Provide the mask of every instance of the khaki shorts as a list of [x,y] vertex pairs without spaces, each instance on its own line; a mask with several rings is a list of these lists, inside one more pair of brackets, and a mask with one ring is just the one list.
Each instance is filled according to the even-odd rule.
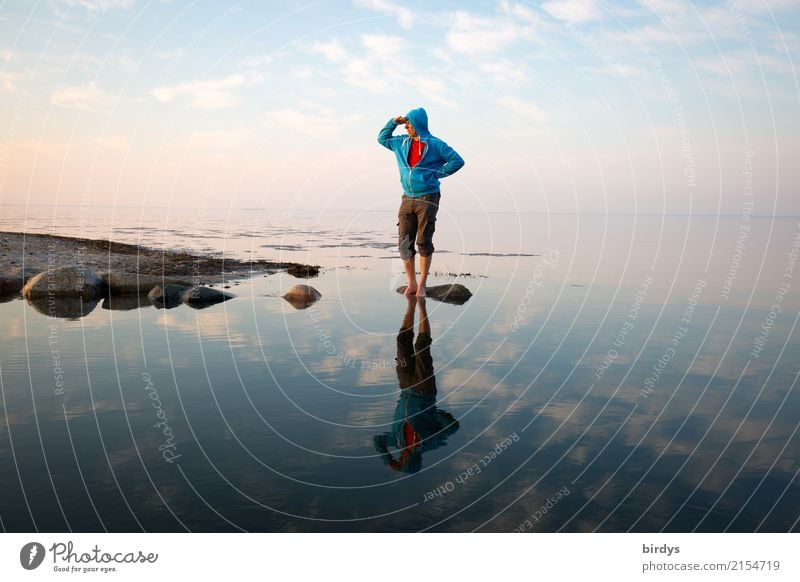
[[430,350],[432,342],[430,333],[419,333],[414,343],[414,329],[403,329],[398,333],[397,343],[396,371],[399,382],[400,389],[410,389],[424,395],[434,395],[437,393],[433,361]]
[[436,216],[439,208],[440,193],[434,193],[414,198],[403,195],[398,215],[398,227],[399,249],[402,260],[412,259],[416,253],[415,242],[421,256],[429,256],[435,251],[432,240],[435,229]]

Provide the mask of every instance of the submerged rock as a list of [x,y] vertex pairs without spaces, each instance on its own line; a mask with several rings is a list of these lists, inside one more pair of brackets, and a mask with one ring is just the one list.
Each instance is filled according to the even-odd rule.
[[152,304],[158,309],[170,309],[176,307],[181,304],[183,293],[189,289],[189,286],[168,284],[164,286],[158,285],[151,289],[147,296]]
[[109,293],[115,295],[138,294],[145,294],[158,285],[173,284],[188,286],[192,285],[191,281],[184,279],[173,277],[165,277],[138,273],[120,272],[112,272],[108,273],[101,273],[101,277],[105,283]]
[[[446,285],[428,286],[426,290],[427,297],[433,299],[452,304],[461,305],[465,303],[471,298],[472,294],[466,287],[460,284],[450,284]],[[408,286],[402,286],[397,288],[397,292],[403,294]]]
[[24,285],[24,281],[22,276],[0,275],[0,302],[7,301],[17,297]]
[[26,297],[27,302],[38,312],[46,316],[60,318],[75,320],[85,316],[94,310],[99,301],[98,297],[85,299],[80,296],[71,295],[73,296],[30,296]]
[[226,301],[235,297],[235,295],[207,287],[196,286],[186,290],[182,295],[182,302],[196,309],[201,309],[219,303]]
[[297,278],[310,278],[318,276],[321,267],[299,264],[294,264],[287,269],[287,273]]
[[283,295],[284,299],[297,309],[305,309],[321,298],[321,293],[314,288],[310,286],[302,284],[298,284],[291,288],[287,293]]
[[51,269],[40,273],[29,279],[22,289],[23,296],[27,298],[51,297],[62,297],[69,296],[87,299],[97,297],[104,287],[104,281],[92,270],[83,266],[65,266]]

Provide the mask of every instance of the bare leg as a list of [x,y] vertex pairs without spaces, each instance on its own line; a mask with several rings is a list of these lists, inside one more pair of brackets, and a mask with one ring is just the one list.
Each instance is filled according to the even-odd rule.
[[420,256],[420,268],[421,274],[419,284],[416,293],[417,297],[426,297],[426,284],[432,258],[432,254],[431,256]]
[[[417,297],[417,303],[419,308],[420,314],[420,319],[418,333],[425,333],[430,334],[430,324],[428,318],[426,306],[426,301],[425,297]],[[412,320],[412,326],[413,324],[413,318]]]
[[404,267],[408,282],[407,284],[407,288],[404,293],[407,296],[416,294],[418,290],[418,287],[416,279],[416,269],[414,256],[410,259],[403,261]]
[[414,323],[414,318],[415,312],[414,308],[417,301],[414,296],[407,296],[407,300],[408,302],[407,307],[401,327],[401,331],[413,329]]

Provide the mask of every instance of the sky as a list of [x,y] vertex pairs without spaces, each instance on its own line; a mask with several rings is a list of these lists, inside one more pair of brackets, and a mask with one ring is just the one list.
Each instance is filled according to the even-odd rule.
[[442,182],[443,202],[452,211],[800,215],[800,88],[797,69],[800,46],[800,4],[795,0],[743,0],[686,3],[678,0],[647,0],[614,3],[583,0],[473,2],[368,0],[301,2],[187,2],[124,0],[0,2],[0,205],[49,204],[234,208],[391,210],[402,192],[393,155],[376,143],[377,132],[392,117],[422,105],[428,112],[431,132],[455,148],[467,162],[464,169]]

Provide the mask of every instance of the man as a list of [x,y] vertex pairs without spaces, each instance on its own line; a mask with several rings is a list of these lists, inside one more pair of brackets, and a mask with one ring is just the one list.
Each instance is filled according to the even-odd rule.
[[[399,249],[408,281],[405,296],[425,297],[427,280],[434,248],[432,240],[440,197],[439,179],[453,174],[464,165],[464,161],[459,154],[444,142],[429,133],[427,114],[423,108],[412,109],[406,116],[398,116],[390,120],[379,133],[378,142],[395,153],[400,173],[401,184],[404,192],[398,214],[399,240]],[[415,242],[420,254],[420,281],[416,281]],[[393,136],[394,129],[404,123],[408,136]]]

